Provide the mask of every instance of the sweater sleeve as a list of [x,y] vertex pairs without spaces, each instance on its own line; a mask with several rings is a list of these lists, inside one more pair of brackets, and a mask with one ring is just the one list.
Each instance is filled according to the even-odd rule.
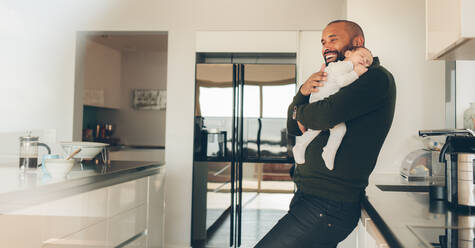
[[348,121],[375,110],[379,108],[381,104],[388,100],[389,90],[389,78],[384,72],[378,69],[371,69],[364,74],[356,81],[347,87],[341,88],[339,92],[329,97],[317,102],[297,106],[296,119],[300,122],[307,128],[318,130],[324,130],[332,128],[339,123]]
[[294,95],[293,102],[289,105],[288,109],[287,122],[287,132],[292,135],[297,136],[303,135],[299,128],[297,123],[297,119],[293,118],[294,113],[294,109],[296,110],[298,106],[305,104],[308,104],[310,96],[305,96],[301,94],[300,90],[300,88],[295,96]]

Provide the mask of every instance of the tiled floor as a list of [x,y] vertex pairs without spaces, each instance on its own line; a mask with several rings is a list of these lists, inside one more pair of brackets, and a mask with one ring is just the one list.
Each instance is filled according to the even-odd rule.
[[[280,194],[262,193],[258,194],[254,193],[244,193],[243,199],[242,228],[242,242],[241,247],[253,247],[277,222],[287,212],[289,204],[293,194]],[[223,224],[215,233],[208,242],[207,247],[214,248],[229,247],[230,221],[228,217]]]

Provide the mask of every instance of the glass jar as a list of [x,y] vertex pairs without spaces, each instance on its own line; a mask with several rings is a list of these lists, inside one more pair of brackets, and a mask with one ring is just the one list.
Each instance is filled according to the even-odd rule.
[[39,142],[39,137],[31,135],[31,132],[27,132],[29,133],[25,136],[20,137],[20,145],[19,162],[19,166],[20,170],[32,169],[36,169],[38,165],[38,146],[42,146],[46,148],[49,155],[51,152],[50,148],[45,144]]
[[471,107],[464,111],[464,128],[467,129],[475,130],[475,102],[471,102],[470,106]]

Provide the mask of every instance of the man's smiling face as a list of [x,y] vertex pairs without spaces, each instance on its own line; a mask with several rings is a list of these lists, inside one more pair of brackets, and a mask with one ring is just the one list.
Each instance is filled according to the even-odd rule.
[[330,62],[334,62],[339,60],[343,60],[344,58],[345,51],[351,48],[351,42],[350,37],[345,27],[345,23],[341,22],[342,23],[334,23],[327,26],[324,30],[322,34],[322,40],[321,38],[322,46],[322,53],[327,66]]

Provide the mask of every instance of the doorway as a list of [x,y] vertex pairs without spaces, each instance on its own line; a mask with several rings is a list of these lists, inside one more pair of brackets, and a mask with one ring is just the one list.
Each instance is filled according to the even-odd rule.
[[74,140],[108,143],[113,149],[110,155],[112,160],[131,160],[164,161],[166,92],[167,82],[168,32],[148,32],[136,31],[132,32],[102,31],[82,31],[77,33],[76,52],[75,101],[74,124]]

